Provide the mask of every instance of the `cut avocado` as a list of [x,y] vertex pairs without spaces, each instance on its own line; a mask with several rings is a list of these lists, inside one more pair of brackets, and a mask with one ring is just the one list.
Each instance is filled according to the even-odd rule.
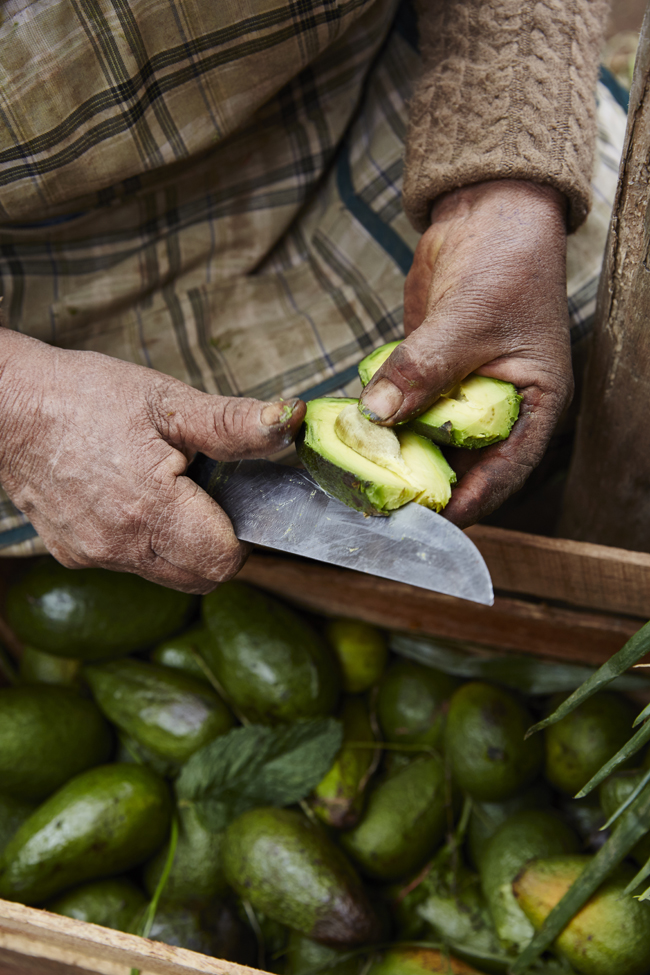
[[335,419],[334,430],[339,440],[362,456],[410,482],[412,473],[403,458],[396,432],[391,428],[378,426],[362,415],[355,401],[341,410]]
[[362,360],[358,366],[358,372],[363,386],[366,386],[375,373],[386,360],[398,345],[402,343],[400,339],[380,346]]
[[[405,444],[406,450],[400,449],[404,473],[403,477],[383,465],[385,455],[375,437],[370,447],[363,443],[356,423],[352,424],[353,433],[343,434],[371,456],[365,456],[339,438],[336,431],[337,418],[344,409],[352,406],[357,413],[357,400],[327,397],[309,402],[304,423],[296,442],[299,457],[323,490],[349,506],[370,515],[384,515],[413,499],[438,511],[449,501],[451,484],[457,479],[438,448],[428,441],[409,431],[401,431],[395,438],[400,448]],[[388,462],[396,466],[396,455],[392,443],[388,449]],[[381,429],[365,420],[373,430]]]
[[[409,429],[439,444],[468,448],[484,447],[507,438],[519,414],[519,405],[522,398],[512,384],[488,377],[472,374],[437,400],[430,408],[408,424]],[[363,384],[367,384],[375,373],[400,343],[392,342],[380,347],[359,363],[359,374]]]

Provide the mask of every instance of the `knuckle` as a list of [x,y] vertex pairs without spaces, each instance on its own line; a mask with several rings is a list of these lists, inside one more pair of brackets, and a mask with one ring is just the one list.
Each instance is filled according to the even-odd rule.
[[243,398],[225,397],[219,401],[218,409],[215,413],[215,432],[225,447],[235,451],[246,447],[251,440],[251,436],[259,427],[259,404],[255,400]]

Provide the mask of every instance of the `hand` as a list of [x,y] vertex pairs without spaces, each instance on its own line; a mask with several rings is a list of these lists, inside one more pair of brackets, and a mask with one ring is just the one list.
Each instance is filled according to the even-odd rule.
[[67,568],[99,567],[136,573],[157,583],[188,592],[207,593],[239,571],[248,549],[238,541],[226,514],[184,473],[196,450],[222,461],[267,456],[290,443],[303,420],[305,408],[301,400],[269,404],[252,399],[209,396],[161,373],[92,352],[63,351],[0,328],[0,481],[17,507],[27,515],[51,553]]
[[512,382],[523,396],[519,418],[507,440],[477,451],[454,450],[449,458],[460,478],[444,514],[463,528],[496,509],[510,494],[519,489],[543,455],[554,428],[573,391],[565,275],[566,239],[563,196],[552,188],[522,181],[500,180],[461,188],[439,199],[432,209],[431,226],[420,240],[405,286],[405,330],[407,337],[373,377],[361,396],[365,414],[376,422],[390,426],[422,412],[445,391],[473,372]]

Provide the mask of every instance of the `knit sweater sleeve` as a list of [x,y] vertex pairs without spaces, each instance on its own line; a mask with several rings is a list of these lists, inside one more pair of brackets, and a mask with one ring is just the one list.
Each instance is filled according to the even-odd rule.
[[595,99],[599,50],[610,4],[602,0],[419,0],[419,26],[423,68],[411,105],[406,151],[403,199],[407,215],[418,230],[426,230],[431,204],[440,193],[468,184],[500,178],[524,179],[554,186],[567,197],[569,230],[575,230],[585,219],[590,207],[590,188],[596,132]]

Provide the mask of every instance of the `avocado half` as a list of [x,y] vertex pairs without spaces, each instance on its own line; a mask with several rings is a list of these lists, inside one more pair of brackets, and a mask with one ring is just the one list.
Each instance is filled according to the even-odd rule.
[[[475,449],[507,439],[519,414],[519,405],[522,398],[511,383],[487,377],[472,374],[451,390],[442,395],[430,408],[408,424],[407,427],[439,444]],[[357,368],[364,387],[375,373],[401,342],[397,341],[381,346],[362,360]]]
[[335,422],[339,413],[347,406],[358,404],[355,399],[327,397],[308,402],[305,420],[296,441],[297,452],[304,465],[324,491],[349,506],[368,515],[385,515],[412,500],[439,511],[446,505],[451,496],[451,484],[456,482],[456,476],[439,449],[433,443],[411,431],[401,430],[397,433],[403,458],[412,475],[408,480],[362,455],[340,440],[335,430]]

